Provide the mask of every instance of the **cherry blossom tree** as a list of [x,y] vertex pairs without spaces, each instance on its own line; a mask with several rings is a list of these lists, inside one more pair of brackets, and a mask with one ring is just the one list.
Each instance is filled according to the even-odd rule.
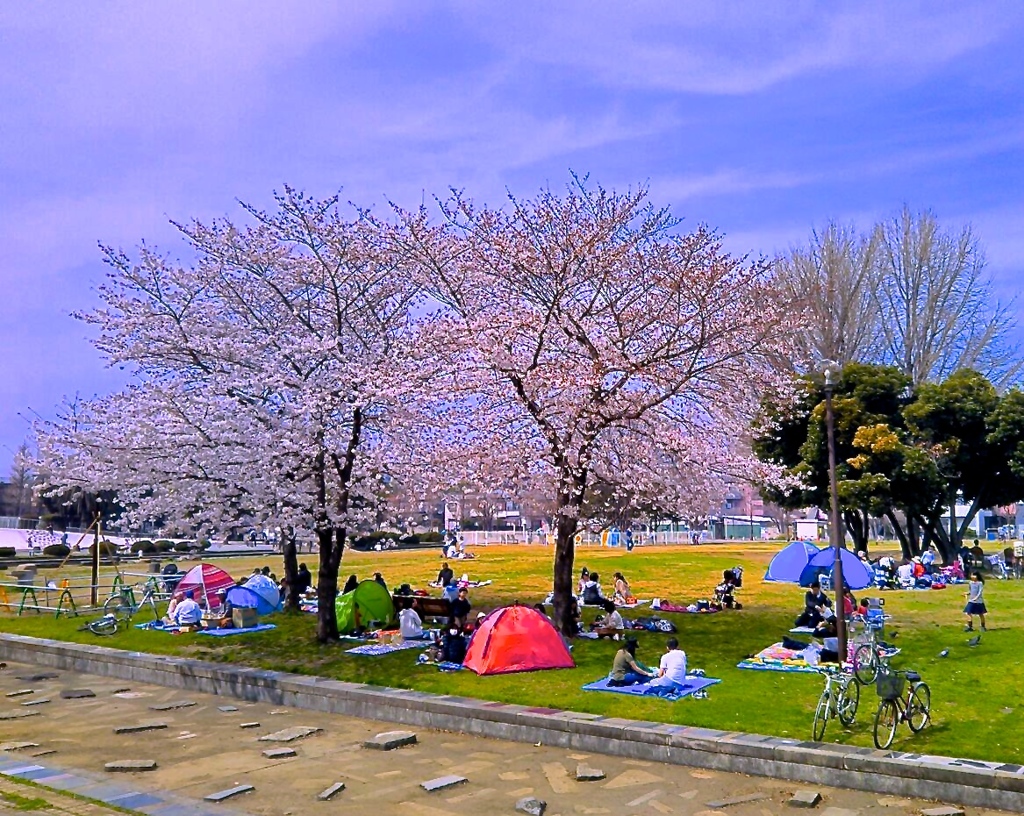
[[[178,225],[195,258],[183,265],[143,245],[136,258],[109,248],[104,251],[112,272],[100,292],[104,306],[80,317],[100,329],[96,345],[112,365],[128,366],[136,373],[135,385],[113,396],[79,406],[39,432],[42,463],[52,487],[116,488],[132,519],[161,518],[184,525],[214,528],[242,523],[313,529],[319,546],[317,637],[322,642],[338,637],[334,603],[346,533],[359,518],[360,497],[372,496],[378,489],[392,426],[400,409],[399,391],[416,381],[416,370],[410,367],[411,313],[418,290],[399,270],[379,227],[358,212],[346,218],[335,197],[321,202],[286,188],[272,213],[246,207],[247,227],[226,220]],[[286,575],[295,573],[294,547],[286,556]]]
[[479,207],[459,191],[440,203],[441,222],[433,225],[426,210],[399,213],[401,225],[394,238],[399,252],[440,306],[436,318],[423,327],[419,348],[433,360],[437,398],[431,406],[438,420],[420,425],[431,437],[423,447],[458,451],[447,470],[492,485],[542,480],[556,500],[557,542],[554,559],[555,617],[563,632],[571,633],[574,539],[589,486],[597,476],[603,487],[651,497],[684,513],[704,514],[717,502],[728,479],[760,472],[740,443],[763,390],[781,386],[778,362],[786,355],[786,306],[767,263],[734,258],[724,252],[715,233],[704,226],[685,234],[669,212],[651,207],[645,190],[611,193],[575,175],[565,195],[545,190],[529,201],[510,195],[506,209]]

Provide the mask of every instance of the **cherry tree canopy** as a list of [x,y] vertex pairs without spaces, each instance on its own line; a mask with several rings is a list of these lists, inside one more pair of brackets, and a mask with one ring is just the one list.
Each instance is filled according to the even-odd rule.
[[443,309],[423,330],[420,350],[429,349],[445,389],[444,399],[432,403],[437,416],[420,427],[433,436],[424,447],[433,451],[447,442],[479,479],[500,483],[519,478],[544,479],[557,499],[557,539],[554,576],[556,616],[564,631],[569,631],[574,535],[591,476],[681,512],[705,512],[721,495],[726,480],[757,467],[741,442],[762,392],[782,384],[776,363],[786,351],[786,306],[766,264],[727,256],[714,233],[704,227],[684,234],[674,217],[649,205],[645,189],[616,195],[576,177],[565,196],[544,190],[532,201],[511,197],[505,210],[477,206],[459,192],[440,204],[442,223],[431,224],[426,210],[400,214],[402,226],[396,235],[399,251]]
[[105,253],[112,270],[101,292],[104,307],[81,317],[101,330],[96,345],[111,363],[132,366],[138,383],[123,392],[68,411],[54,426],[40,428],[40,450],[49,483],[115,489],[135,522],[145,517],[210,526],[264,523],[314,528],[320,545],[321,640],[336,636],[334,598],[344,538],[362,495],[372,495],[379,476],[400,389],[416,381],[416,370],[409,367],[410,310],[417,296],[414,284],[399,272],[378,227],[358,214],[346,220],[335,199],[316,201],[287,189],[273,214],[246,208],[253,225],[244,228],[227,221],[178,225],[196,256],[193,264],[177,264],[143,245],[137,259],[108,248]]

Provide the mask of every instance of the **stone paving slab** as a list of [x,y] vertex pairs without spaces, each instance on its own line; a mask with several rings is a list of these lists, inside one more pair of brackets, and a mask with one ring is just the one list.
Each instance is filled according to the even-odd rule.
[[[167,700],[169,687],[198,701],[195,707],[174,711],[172,727],[145,737],[173,760],[170,766],[139,777],[194,799],[243,782],[257,786],[259,802],[268,794],[294,808],[341,780],[346,784],[345,804],[409,802],[420,781],[459,772],[471,786],[456,795],[497,806],[497,795],[508,811],[518,799],[531,795],[549,800],[548,814],[568,816],[585,795],[567,770],[577,764],[566,755],[603,755],[590,761],[608,772],[608,782],[598,782],[602,801],[593,805],[616,811],[642,796],[644,812],[694,813],[683,799],[716,802],[747,790],[767,790],[774,800],[730,807],[731,816],[758,816],[762,809],[779,810],[799,787],[853,779],[860,784],[873,783],[882,767],[896,770],[876,790],[887,795],[913,796],[928,793],[954,803],[965,779],[986,796],[984,807],[1012,805],[1024,778],[1017,767],[1002,763],[978,768],[963,762],[943,765],[924,755],[825,745],[667,724],[636,723],[631,720],[451,698],[427,697],[333,681],[120,652],[102,647],[62,644],[55,652],[41,651],[33,639],[0,635],[0,656],[13,661],[10,642],[31,642],[35,664],[79,670],[86,666],[122,681],[129,678],[139,692]],[[208,717],[219,701],[200,698],[208,687],[246,700],[253,719],[272,715],[285,731],[311,719],[288,705],[315,707],[324,734],[303,747],[302,774],[296,774],[294,763],[266,763],[252,742],[238,739],[238,719]],[[80,719],[81,738],[111,740],[112,727],[146,712],[145,701],[107,697],[120,684],[91,677],[84,679],[104,700],[104,704],[57,700],[44,717],[9,723],[5,738],[41,742],[52,718],[60,717],[62,725]],[[425,749],[404,753],[398,768],[389,755],[349,750],[381,730],[379,723],[354,720],[346,707],[355,700],[364,714],[417,727]],[[494,744],[479,736],[439,735],[435,728],[460,731],[469,716],[475,731],[520,742],[491,749],[501,760],[492,768],[477,767],[457,745]],[[877,805],[877,794],[824,790],[827,808],[853,804],[858,813]],[[775,778],[791,771],[797,775],[784,792]],[[735,771],[750,770],[760,775],[741,785]],[[0,673],[0,691],[17,690]],[[149,678],[165,683],[163,691],[144,685]],[[560,767],[560,774],[548,777],[540,768]],[[62,763],[75,754],[69,749],[60,753]],[[179,743],[182,732],[200,737]],[[337,764],[338,751],[345,751],[345,765]],[[432,793],[435,808],[445,792]],[[682,763],[716,770],[688,770]],[[501,779],[498,772],[527,777]],[[364,812],[378,815],[387,811],[377,807]],[[239,750],[223,752],[235,741]],[[41,685],[43,694],[58,691]],[[203,758],[216,755],[215,765]]]

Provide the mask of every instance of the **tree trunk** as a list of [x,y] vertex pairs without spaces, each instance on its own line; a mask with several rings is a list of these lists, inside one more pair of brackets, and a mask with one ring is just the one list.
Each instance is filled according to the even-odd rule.
[[884,516],[890,523],[900,544],[903,558],[910,559],[913,555],[909,537],[896,517],[895,512],[891,509],[885,511]]
[[952,537],[948,535],[942,523],[941,516],[944,508],[939,508],[932,517],[916,519],[923,529],[927,529],[945,565],[953,563],[957,556],[957,548],[952,543]]
[[588,471],[584,468],[576,474],[563,465],[557,502],[555,554],[553,572],[553,588],[554,620],[558,629],[568,638],[577,635],[576,624],[572,611],[575,545],[575,535],[579,525],[579,517],[586,489]]
[[317,538],[319,546],[319,568],[317,584],[318,611],[317,620],[317,639],[321,644],[336,640],[339,636],[335,604],[338,592],[338,577],[346,532],[344,528],[326,528],[317,530]]
[[844,524],[852,539],[855,552],[867,551],[869,526],[869,518],[866,511],[858,510],[844,510],[843,513]]
[[294,529],[289,526],[283,531],[283,539],[282,550],[284,565],[284,582],[286,589],[285,606],[288,611],[300,611],[299,595],[294,589],[298,582],[298,562],[296,548],[296,539]]
[[566,636],[572,637],[577,634],[575,621],[572,612],[572,602],[574,577],[575,535],[578,525],[578,518],[559,514],[557,518],[555,553],[553,572],[554,606],[553,618],[558,629]]

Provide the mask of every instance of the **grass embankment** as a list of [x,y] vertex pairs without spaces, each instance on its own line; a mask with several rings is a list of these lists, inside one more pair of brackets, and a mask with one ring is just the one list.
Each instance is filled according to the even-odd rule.
[[[347,644],[321,646],[315,642],[313,616],[275,615],[276,630],[239,639],[218,640],[192,635],[178,636],[130,630],[102,640],[79,630],[82,620],[30,615],[0,618],[0,628],[13,632],[150,652],[179,655],[355,681],[522,704],[549,706],[609,715],[809,739],[813,710],[822,683],[816,675],[782,674],[735,669],[736,662],[783,637],[802,605],[802,590],[792,585],[764,584],[759,579],[778,545],[715,545],[696,548],[646,548],[633,551],[586,549],[578,554],[577,564],[598,571],[606,588],[614,571],[624,571],[638,597],[656,596],[682,603],[709,597],[723,570],[740,563],[747,572],[739,597],[745,608],[711,615],[662,614],[675,623],[692,667],[703,667],[709,676],[721,678],[706,700],[665,701],[582,691],[581,686],[607,673],[617,644],[582,639],[573,647],[576,669],[485,677],[467,671],[451,674],[417,664],[415,649],[375,658],[346,655]],[[1024,628],[1015,624],[1024,606],[1024,581],[989,581],[985,592],[991,614],[988,631],[978,648],[968,648],[962,626],[963,590],[886,592],[886,610],[895,617],[888,630],[903,651],[893,665],[919,670],[932,689],[934,723],[917,737],[901,728],[895,746],[922,752],[1024,763],[1024,744],[1017,737],[1021,724],[1020,694],[1024,684]],[[494,579],[493,585],[472,592],[474,609],[487,609],[517,600],[531,604],[544,597],[550,586],[551,549],[538,547],[492,547],[478,550],[477,560],[452,565],[457,572],[468,571],[473,579]],[[404,582],[423,588],[440,566],[436,550],[408,552],[346,553],[343,575],[353,572],[364,578],[380,570],[392,587]],[[826,740],[871,746],[871,722],[878,701],[872,688],[864,689],[856,724],[848,731],[830,722]],[[278,571],[281,559],[263,556],[217,561],[234,575],[243,575],[265,562]],[[639,658],[656,665],[667,636],[639,632]],[[650,614],[642,608],[626,611],[626,618]]]

